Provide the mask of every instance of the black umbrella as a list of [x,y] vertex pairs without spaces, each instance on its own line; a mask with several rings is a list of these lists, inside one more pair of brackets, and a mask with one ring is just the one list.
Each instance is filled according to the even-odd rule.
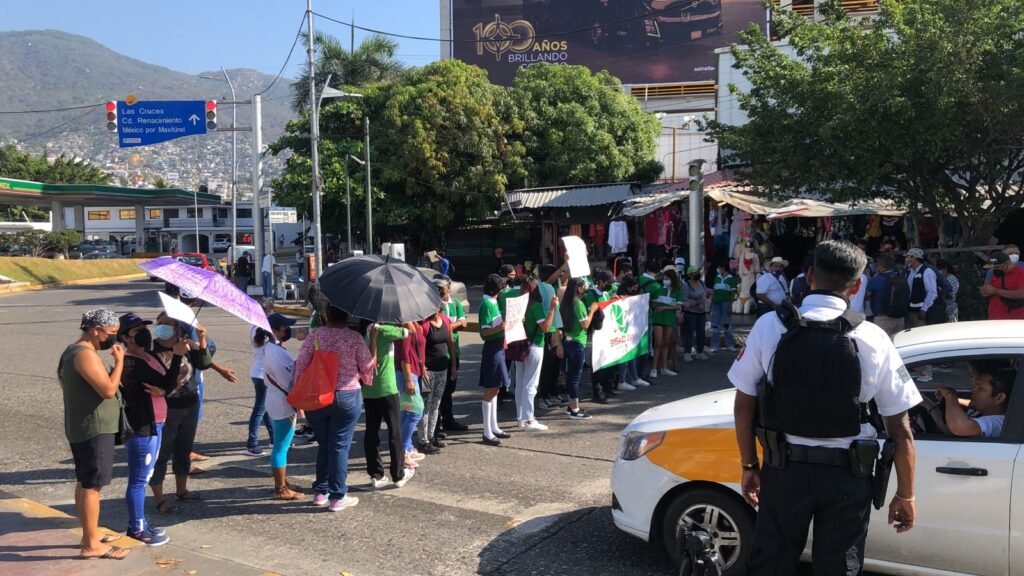
[[320,290],[330,303],[355,317],[385,323],[400,323],[422,320],[436,313],[441,303],[437,287],[425,275],[402,261],[378,255],[365,255],[348,258],[326,269],[319,280]]

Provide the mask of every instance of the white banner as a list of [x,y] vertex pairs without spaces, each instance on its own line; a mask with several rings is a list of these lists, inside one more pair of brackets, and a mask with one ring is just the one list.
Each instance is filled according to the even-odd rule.
[[648,326],[649,294],[636,295],[602,304],[604,318],[601,329],[594,332],[592,337],[593,347],[593,362],[595,370],[623,363],[648,353],[649,345]]
[[526,312],[529,302],[529,293],[518,297],[506,299],[506,313],[504,318],[505,330],[505,339],[506,343],[515,342],[527,339],[524,323]]

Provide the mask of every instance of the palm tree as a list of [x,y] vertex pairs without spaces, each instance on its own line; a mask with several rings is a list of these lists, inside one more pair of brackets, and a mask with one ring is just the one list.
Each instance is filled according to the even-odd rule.
[[[362,41],[354,51],[347,50],[338,39],[328,34],[317,32],[315,36],[315,44],[317,52],[317,70],[318,90],[323,87],[323,83],[330,74],[332,87],[351,86],[364,86],[376,83],[394,81],[405,67],[396,58],[398,44],[389,38],[379,35],[374,35]],[[309,96],[309,76],[307,70],[293,86],[294,92],[292,106],[295,111],[303,112],[308,104]]]

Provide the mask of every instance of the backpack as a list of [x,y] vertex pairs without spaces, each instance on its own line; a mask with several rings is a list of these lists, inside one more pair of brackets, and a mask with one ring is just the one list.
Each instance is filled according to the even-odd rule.
[[772,362],[772,377],[770,386],[766,386],[766,428],[808,438],[835,438],[857,436],[867,408],[860,403],[861,373],[857,345],[849,334],[864,321],[864,316],[848,309],[835,319],[824,321],[805,320],[793,304],[785,303],[777,311],[778,317],[787,330],[778,343]]
[[810,286],[805,275],[803,276],[799,276],[793,280],[791,287],[791,299],[794,305],[798,307],[802,305],[804,297],[810,292]]
[[888,289],[884,299],[884,314],[889,317],[896,318],[904,318],[909,311],[910,307],[910,289],[907,280],[904,276],[893,271],[887,271],[882,274],[887,277],[889,281]]

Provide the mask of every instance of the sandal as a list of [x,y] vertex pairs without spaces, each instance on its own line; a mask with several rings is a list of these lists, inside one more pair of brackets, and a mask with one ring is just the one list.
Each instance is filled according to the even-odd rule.
[[88,556],[80,555],[79,558],[83,560],[112,559],[110,560],[123,560],[131,553],[130,549],[112,546],[107,551],[100,555]]
[[177,514],[181,510],[166,498],[157,502],[156,503],[156,512],[164,514]]
[[194,462],[199,461],[206,461],[210,459],[210,457],[197,453],[193,452],[190,455],[190,461]]
[[190,491],[187,490],[185,493],[176,494],[176,498],[180,501],[198,501],[202,499],[200,492]]
[[301,493],[294,491],[287,487],[280,490],[275,490],[275,500],[288,501],[293,501],[302,500],[305,495]]

